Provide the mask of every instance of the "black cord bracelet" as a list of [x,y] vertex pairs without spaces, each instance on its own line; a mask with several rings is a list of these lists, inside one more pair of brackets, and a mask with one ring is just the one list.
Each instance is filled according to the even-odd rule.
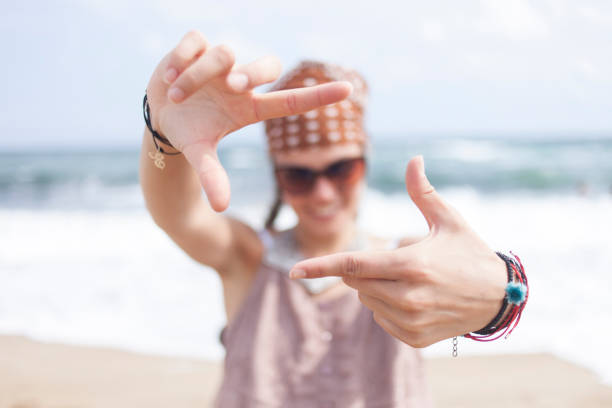
[[146,125],[152,135],[153,141],[156,147],[156,151],[166,155],[178,155],[183,153],[179,151],[175,152],[168,152],[163,149],[158,143],[158,141],[176,150],[178,150],[172,145],[168,139],[153,129],[151,122],[150,108],[148,102],[146,91],[143,100],[143,114]]
[[[500,310],[493,320],[482,329],[471,333],[464,334],[463,337],[482,342],[487,342],[496,340],[502,337],[507,339],[516,327],[519,322],[529,296],[529,288],[527,279],[523,264],[518,256],[511,252],[512,257],[496,252],[506,265],[508,277],[508,282],[506,286],[504,299]],[[453,357],[457,357],[457,337],[453,337]],[[509,307],[510,309],[508,316],[503,317]]]
[[[508,301],[506,296],[504,296],[502,306],[496,316],[483,328],[472,333],[480,335],[488,335],[494,333],[497,329],[497,325],[498,325],[508,306]],[[513,271],[512,264],[514,263],[512,259],[505,255],[499,252],[495,253],[505,262],[507,271],[507,277],[509,283],[513,280]]]

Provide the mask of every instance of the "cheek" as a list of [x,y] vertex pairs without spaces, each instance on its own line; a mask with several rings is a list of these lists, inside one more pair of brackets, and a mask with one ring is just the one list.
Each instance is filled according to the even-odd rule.
[[288,194],[282,191],[281,195],[281,199],[284,204],[289,206],[293,208],[295,212],[299,214],[301,210],[301,209],[305,204],[305,202],[304,197],[297,196]]
[[345,207],[353,213],[357,212],[362,195],[365,188],[365,182],[361,181],[355,185],[350,187],[350,188],[343,192],[343,196]]

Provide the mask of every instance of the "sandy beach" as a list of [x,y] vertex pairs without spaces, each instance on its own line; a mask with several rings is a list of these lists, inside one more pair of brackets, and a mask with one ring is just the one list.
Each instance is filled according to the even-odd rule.
[[[170,407],[206,407],[210,405],[220,378],[221,368],[220,363],[189,359],[146,355],[111,349],[44,343],[13,336],[0,336],[0,408],[27,408]],[[431,386],[433,390],[436,407],[491,407],[491,401],[499,401],[498,407],[612,407],[612,388],[601,385],[590,371],[548,355],[532,355],[513,355],[484,357],[432,358],[427,360]]]

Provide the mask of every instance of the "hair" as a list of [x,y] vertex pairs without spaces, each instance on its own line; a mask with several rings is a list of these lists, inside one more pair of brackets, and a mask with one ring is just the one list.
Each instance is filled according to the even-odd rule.
[[276,193],[274,203],[270,209],[264,225],[267,230],[274,230],[274,223],[279,212],[282,206],[282,200],[281,196],[282,194],[279,187],[277,185],[276,189]]
[[[352,83],[354,90],[347,100],[349,100],[356,110],[360,123],[362,113],[365,109],[367,101],[368,88],[366,82],[358,72],[337,65],[316,61],[307,60],[299,63],[295,68],[284,75],[270,88],[268,92],[305,86],[309,86],[303,81],[316,79],[321,83],[339,80],[345,80]],[[282,191],[276,182],[275,198],[266,218],[264,226],[267,230],[274,230],[274,223],[282,207]],[[265,122],[266,134],[268,131],[268,127],[272,127],[273,123],[280,119],[272,119]],[[364,150],[367,150],[368,146],[367,139],[360,140],[364,143]],[[274,150],[270,148],[270,158]],[[267,135],[269,145],[270,143],[270,135]],[[366,136],[365,131],[362,135]]]

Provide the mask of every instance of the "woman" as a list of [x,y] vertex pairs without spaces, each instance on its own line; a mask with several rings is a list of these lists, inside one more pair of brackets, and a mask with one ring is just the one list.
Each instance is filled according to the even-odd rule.
[[[141,182],[147,205],[156,223],[192,258],[217,270],[222,282],[228,323],[221,337],[227,352],[223,382],[215,405],[222,407],[323,407],[327,406],[348,407],[425,407],[431,404],[418,351],[388,334],[377,322],[371,311],[361,303],[355,291],[332,276],[315,280],[290,280],[289,271],[298,260],[350,250],[385,250],[390,243],[366,235],[356,229],[357,206],[364,186],[367,141],[362,121],[366,92],[365,83],[357,73],[333,65],[305,62],[284,76],[267,95],[255,95],[253,87],[276,80],[281,70],[275,58],[265,58],[244,66],[236,66],[231,51],[225,46],[210,47],[199,32],[190,32],[159,64],[147,88],[152,129],[167,138],[160,146],[164,152],[182,152],[176,155],[162,154],[150,132],[145,130],[141,159]],[[265,119],[271,160],[274,167],[279,195],[264,232],[258,233],[242,222],[212,211],[226,209],[229,199],[228,179],[216,156],[216,145],[221,138],[245,125]],[[477,290],[482,300],[469,299],[472,320],[462,322],[471,330],[484,326],[496,313],[503,297],[504,265],[483,243],[478,248],[487,251],[484,268],[495,269]],[[281,202],[294,208],[299,223],[291,230],[276,232],[272,222]],[[452,319],[435,321],[447,337],[468,331]],[[201,185],[206,191],[212,210],[201,196]]]

